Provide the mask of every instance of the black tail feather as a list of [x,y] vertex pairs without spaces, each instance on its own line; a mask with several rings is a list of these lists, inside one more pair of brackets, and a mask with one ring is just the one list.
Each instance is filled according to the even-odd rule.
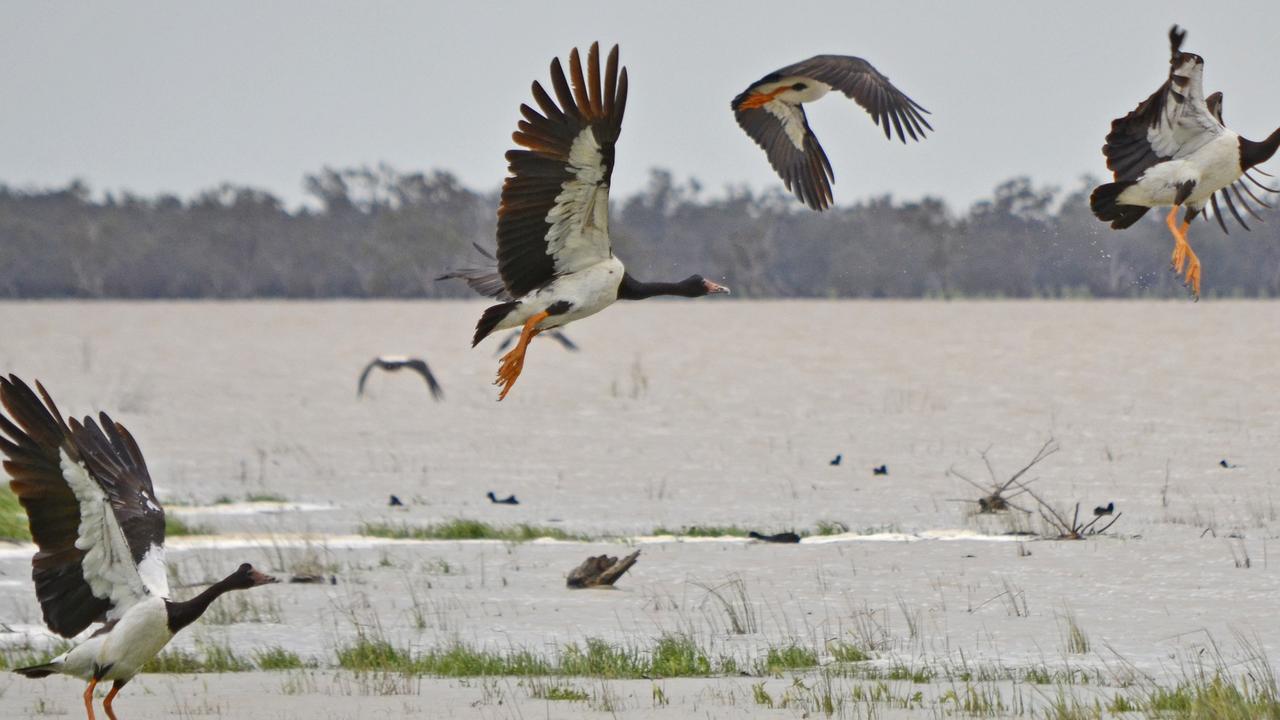
[[51,663],[46,664],[14,669],[15,672],[29,678],[41,678],[56,674],[58,673],[57,666]]
[[1119,204],[1116,199],[1127,188],[1135,184],[1135,181],[1123,181],[1101,185],[1094,189],[1090,198],[1090,205],[1092,211],[1098,219],[1111,223],[1112,229],[1123,229],[1131,226],[1144,216],[1150,208],[1142,206]]
[[501,303],[490,307],[486,309],[477,324],[472,346],[474,347],[491,333],[501,321],[515,309],[520,303],[517,301]]

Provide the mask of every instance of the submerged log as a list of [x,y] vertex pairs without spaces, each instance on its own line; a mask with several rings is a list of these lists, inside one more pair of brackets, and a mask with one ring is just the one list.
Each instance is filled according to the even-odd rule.
[[590,557],[572,571],[567,578],[567,586],[574,589],[604,586],[611,586],[628,570],[635,564],[640,553],[639,549],[631,554],[621,559],[604,555]]

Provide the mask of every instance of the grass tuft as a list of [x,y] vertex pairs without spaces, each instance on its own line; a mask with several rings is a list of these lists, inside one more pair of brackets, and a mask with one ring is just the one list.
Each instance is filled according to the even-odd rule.
[[166,514],[165,521],[165,531],[166,537],[206,535],[215,534],[213,528],[204,525],[196,524],[189,524],[174,515]]
[[526,542],[539,539],[550,539],[568,541],[585,541],[591,539],[585,536],[568,533],[558,528],[521,524],[504,527],[494,526],[479,520],[456,519],[450,521],[422,526],[412,526],[404,523],[368,522],[362,523],[358,532],[362,535],[395,539],[434,540],[497,540],[513,542]]

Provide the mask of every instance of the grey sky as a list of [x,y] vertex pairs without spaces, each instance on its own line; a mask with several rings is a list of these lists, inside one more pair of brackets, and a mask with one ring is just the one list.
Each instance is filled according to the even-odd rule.
[[615,196],[640,189],[655,165],[701,180],[708,192],[720,193],[728,182],[762,188],[779,184],[764,156],[735,125],[727,102],[750,82],[783,65],[823,52],[864,56],[932,114],[937,133],[921,144],[887,143],[860,108],[836,94],[812,106],[809,120],[835,166],[837,204],[888,192],[903,199],[937,194],[962,207],[1008,177],[1025,174],[1039,182],[1073,186],[1080,174],[1105,174],[1100,149],[1110,119],[1128,111],[1157,87],[1167,73],[1167,28],[1175,21],[1190,30],[1185,49],[1206,56],[1206,89],[1224,91],[1227,125],[1258,140],[1280,123],[1280,97],[1274,81],[1280,2],[1245,2],[885,2],[519,2],[342,3],[324,2],[0,2],[0,182],[18,186],[60,184],[79,176],[96,188],[190,193],[228,181],[262,187],[298,203],[303,174],[323,166],[386,162],[400,169],[445,169],[475,189],[497,189],[505,172],[504,154],[531,80],[545,80],[549,60],[590,42],[619,43],[632,86],[614,179]]

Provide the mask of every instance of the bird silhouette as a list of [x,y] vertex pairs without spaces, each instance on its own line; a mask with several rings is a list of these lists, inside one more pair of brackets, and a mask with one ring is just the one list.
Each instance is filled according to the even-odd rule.
[[838,454],[828,463],[832,466],[840,466],[842,459],[842,454]]
[[1115,506],[1114,502],[1110,502],[1105,506],[1096,506],[1093,512],[1097,517],[1112,515],[1114,512]]
[[487,494],[488,499],[495,504],[516,505],[520,503],[513,494],[505,498],[498,498],[493,491],[489,491]]
[[879,466],[874,468],[873,469],[873,474],[877,476],[888,475],[888,469],[886,463]]

